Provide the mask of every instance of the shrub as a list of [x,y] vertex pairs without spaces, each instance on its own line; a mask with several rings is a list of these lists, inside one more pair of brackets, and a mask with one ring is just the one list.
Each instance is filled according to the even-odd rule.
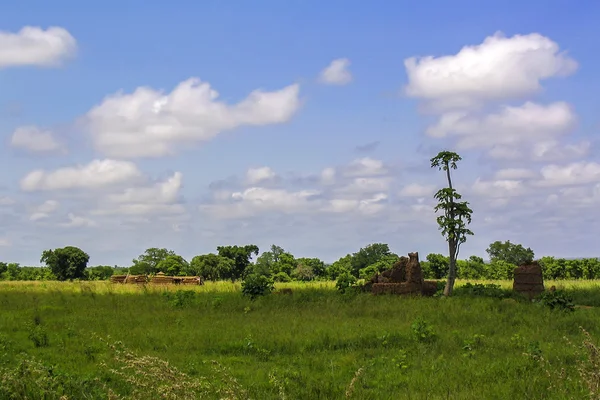
[[461,294],[465,295],[482,297],[503,298],[510,296],[506,291],[502,289],[500,285],[494,284],[475,284],[467,283],[456,290],[457,294]]
[[165,292],[163,294],[167,299],[170,304],[174,307],[178,308],[182,308],[193,303],[196,293],[195,291],[191,290],[177,290],[175,293]]
[[336,283],[336,287],[340,292],[344,293],[352,286],[356,283],[357,279],[349,272],[345,272],[340,275],[339,275],[337,280]]
[[290,282],[291,280],[290,276],[286,273],[282,271],[277,273],[273,276],[273,280],[276,282]]
[[430,323],[421,317],[419,317],[412,323],[411,328],[413,336],[418,342],[430,342],[436,339],[436,334],[433,328]]
[[560,289],[555,291],[545,291],[539,296],[538,301],[543,305],[556,310],[571,312],[575,310],[575,305],[573,302],[573,298]]
[[250,297],[251,301],[258,297],[266,295],[272,292],[274,288],[274,284],[272,279],[266,275],[255,273],[247,275],[241,285],[243,295]]

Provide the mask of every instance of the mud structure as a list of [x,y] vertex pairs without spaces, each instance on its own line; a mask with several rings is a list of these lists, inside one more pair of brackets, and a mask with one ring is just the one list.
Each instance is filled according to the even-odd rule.
[[513,290],[524,295],[530,299],[532,299],[544,292],[543,276],[541,267],[536,260],[531,263],[531,264],[518,267],[514,269],[514,275]]
[[421,295],[431,296],[436,293],[437,285],[436,281],[424,281],[421,267],[418,256],[418,252],[408,254],[409,257],[402,256],[392,267],[392,268],[374,276],[365,286],[365,288],[375,294]]

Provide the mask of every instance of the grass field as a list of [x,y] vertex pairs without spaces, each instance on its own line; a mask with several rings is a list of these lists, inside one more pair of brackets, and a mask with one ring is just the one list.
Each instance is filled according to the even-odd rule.
[[[600,283],[587,281],[546,283],[569,291],[577,304],[587,306],[570,313],[553,311],[536,304],[512,300],[461,296],[450,298],[413,298],[336,293],[333,283],[281,284],[294,290],[293,295],[272,295],[252,301],[241,296],[239,284],[220,283],[185,289],[195,293],[176,292],[182,288],[109,284],[105,282],[60,283],[56,282],[0,282],[0,398],[60,399],[63,394],[72,399],[101,398],[199,398],[197,394],[186,397],[185,393],[203,393],[205,398],[306,399],[587,399],[594,382],[600,384],[599,361],[590,360],[581,346],[585,339],[581,326],[595,339],[600,337]],[[511,282],[501,282],[507,289]]]

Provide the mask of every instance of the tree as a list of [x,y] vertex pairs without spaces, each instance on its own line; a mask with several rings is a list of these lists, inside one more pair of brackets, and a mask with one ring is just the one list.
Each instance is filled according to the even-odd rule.
[[177,255],[174,251],[163,248],[148,248],[145,252],[136,259],[132,260],[133,264],[129,271],[131,274],[136,275],[153,274],[158,272],[158,264],[167,257]]
[[311,268],[313,273],[316,278],[321,278],[326,276],[326,268],[324,262],[318,258],[309,258],[303,257],[296,260],[298,264],[298,268],[301,266],[305,266]]
[[240,246],[234,245],[236,246],[218,246],[217,249],[219,255],[231,259],[234,263],[233,268],[227,278],[231,279],[233,281],[242,278],[247,267],[250,265],[252,254],[258,255],[260,249],[255,245],[250,245]]
[[341,275],[347,272],[349,273],[352,267],[352,254],[347,254],[347,255],[332,263],[327,269],[327,276],[332,280],[336,280]]
[[445,171],[449,187],[440,189],[434,196],[438,203],[434,208],[435,212],[442,211],[442,215],[437,216],[437,222],[442,233],[448,243],[449,253],[449,264],[447,284],[444,290],[444,295],[449,297],[452,293],[456,277],[456,262],[459,252],[461,243],[466,242],[466,236],[474,233],[465,226],[471,223],[472,210],[468,206],[469,203],[465,201],[459,202],[462,197],[453,187],[451,178],[450,169],[457,169],[457,162],[462,159],[457,153],[446,151],[442,151],[431,159],[431,167]]
[[188,263],[182,256],[174,254],[170,254],[160,261],[156,266],[156,272],[162,272],[167,275],[172,276],[177,276],[182,274],[188,268]]
[[388,244],[380,243],[373,243],[361,249],[357,252],[352,255],[351,266],[351,272],[355,277],[359,277],[359,271],[371,265],[376,263],[384,257],[392,254],[390,251]]
[[208,254],[195,256],[191,261],[186,272],[191,275],[200,276],[205,280],[216,281],[224,279],[230,276],[234,266],[234,260],[212,253]]
[[256,263],[257,268],[268,270],[273,274],[283,272],[289,276],[295,270],[298,265],[297,261],[291,253],[287,252],[281,247],[273,244],[270,249],[270,251],[265,251],[257,258]]
[[490,244],[486,251],[490,258],[490,261],[502,261],[519,266],[533,262],[534,256],[534,251],[530,248],[525,248],[520,244],[513,244],[508,240],[504,242],[496,241]]
[[429,268],[431,272],[434,279],[441,279],[447,276],[448,271],[449,267],[449,258],[441,254],[431,253],[426,256],[426,259],[429,264]]
[[4,262],[0,262],[0,280],[1,278],[3,273],[7,271],[8,267],[8,264]]
[[85,277],[84,272],[87,266],[89,259],[89,255],[77,247],[68,246],[63,248],[59,248],[52,250],[45,250],[42,254],[40,261],[46,264],[59,281],[70,280]]

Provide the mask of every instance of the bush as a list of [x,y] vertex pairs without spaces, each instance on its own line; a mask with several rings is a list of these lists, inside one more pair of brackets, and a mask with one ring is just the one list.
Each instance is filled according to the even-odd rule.
[[419,317],[412,323],[411,328],[413,336],[418,342],[430,342],[436,339],[436,334],[433,328],[429,322],[425,320],[421,317]]
[[543,305],[556,310],[571,312],[575,310],[575,305],[573,302],[573,298],[560,289],[555,291],[545,291],[539,296],[538,301]]
[[273,280],[276,282],[290,282],[291,280],[290,276],[286,273],[282,271],[277,273],[273,276]]
[[274,288],[274,284],[272,279],[268,276],[261,274],[253,273],[246,276],[241,286],[243,295],[248,297],[252,300],[260,296],[266,295],[272,292]]
[[356,283],[357,279],[349,272],[345,272],[340,275],[339,275],[337,280],[336,283],[336,287],[340,292],[344,293],[352,286]]
[[466,295],[482,297],[502,298],[509,297],[509,295],[506,291],[502,289],[500,285],[494,284],[475,284],[467,283],[456,290],[458,295]]
[[174,307],[178,308],[182,308],[193,303],[196,295],[196,292],[192,290],[178,290],[174,293],[168,292],[164,292],[163,294],[167,299],[170,304]]

